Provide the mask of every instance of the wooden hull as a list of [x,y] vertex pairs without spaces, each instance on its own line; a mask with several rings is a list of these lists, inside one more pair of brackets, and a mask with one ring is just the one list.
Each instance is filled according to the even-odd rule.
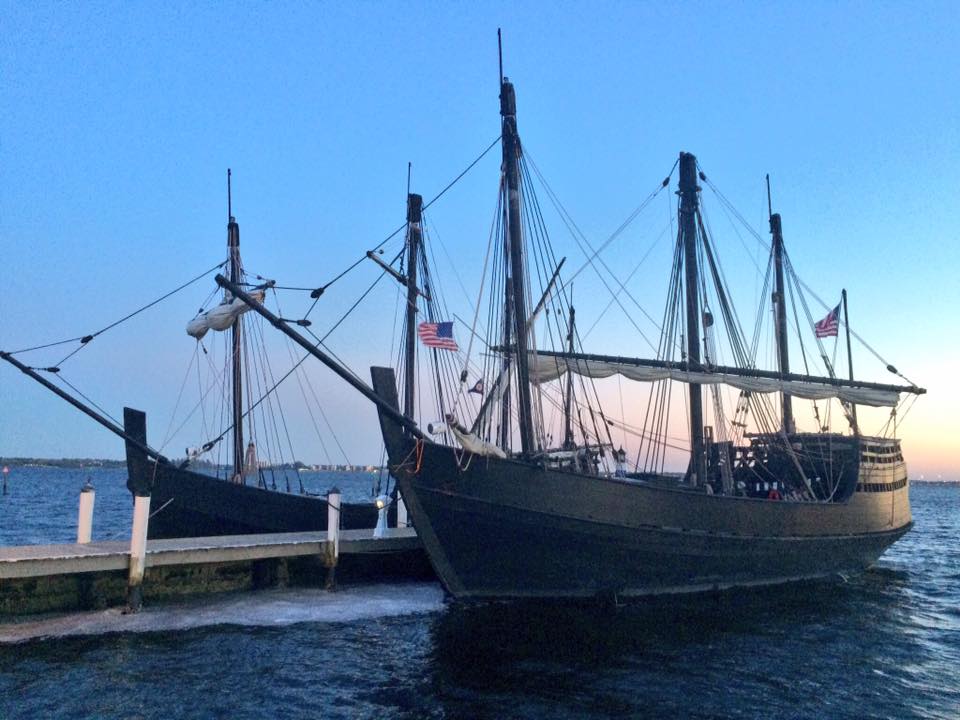
[[[160,467],[154,479],[151,491],[151,517],[148,528],[149,538],[168,538],[312,531],[326,530],[328,510],[326,497],[294,494],[231,483],[225,480],[185,470]],[[378,511],[372,503],[343,503],[341,525],[343,529],[374,528],[377,522]],[[396,508],[391,504],[390,514],[391,526],[395,525]]]
[[[128,472],[127,485],[133,495],[149,495],[151,499],[151,515],[148,525],[148,538],[155,539],[314,531],[327,529],[328,507],[326,497],[287,493],[234,483],[164,463],[156,463],[148,458],[142,447],[126,442],[126,457]],[[342,503],[340,523],[342,529],[371,529],[376,527],[378,511],[372,502],[359,504]],[[128,436],[146,445],[146,417],[141,411],[124,408],[124,429]],[[393,502],[388,511],[388,520],[392,526],[396,526],[396,506]]]
[[886,548],[910,529],[909,484],[889,483],[894,489],[883,492],[857,492],[844,503],[789,502],[714,495],[684,489],[548,469],[528,463],[479,456],[406,436],[388,418],[380,416],[391,468],[435,571],[451,594],[462,598],[573,597],[603,594],[642,595],[704,591],[728,587],[775,584],[861,571],[877,560]]

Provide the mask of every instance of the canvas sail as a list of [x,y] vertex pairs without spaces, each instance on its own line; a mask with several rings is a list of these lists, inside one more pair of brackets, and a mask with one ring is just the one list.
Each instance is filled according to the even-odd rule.
[[876,407],[895,407],[899,402],[900,390],[892,386],[888,388],[861,387],[806,380],[786,380],[769,377],[756,377],[725,372],[712,372],[687,370],[680,367],[657,367],[620,361],[578,357],[567,357],[539,354],[529,354],[530,381],[541,383],[558,379],[568,372],[595,379],[605,378],[618,374],[627,379],[642,382],[668,380],[705,385],[725,384],[746,392],[757,393],[783,392],[792,396],[812,400],[822,400],[835,398],[845,402]]
[[[239,316],[250,309],[248,305],[238,298],[226,299],[218,305],[207,311],[201,312],[186,325],[186,333],[200,341],[209,330],[223,331],[231,327]],[[264,300],[265,292],[261,290],[249,293],[251,297],[261,304]]]

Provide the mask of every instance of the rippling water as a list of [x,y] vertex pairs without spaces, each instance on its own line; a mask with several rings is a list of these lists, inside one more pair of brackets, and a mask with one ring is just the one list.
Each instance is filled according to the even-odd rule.
[[[316,590],[277,590],[146,609],[135,617],[108,611],[0,626],[0,718],[260,718],[264,717],[383,718],[585,718],[662,717],[719,718],[960,718],[960,486],[920,485],[912,490],[916,527],[869,572],[849,580],[706,598],[650,602],[614,609],[591,605],[508,603],[465,605],[447,602],[438,584],[381,585],[346,588],[332,594]],[[16,470],[9,497],[0,498],[0,544],[72,540],[79,475],[74,471]],[[93,477],[98,489],[95,536],[126,534],[130,507],[121,472],[99,471]],[[339,484],[357,499],[369,493],[368,477]],[[330,477],[308,478],[320,490]]]

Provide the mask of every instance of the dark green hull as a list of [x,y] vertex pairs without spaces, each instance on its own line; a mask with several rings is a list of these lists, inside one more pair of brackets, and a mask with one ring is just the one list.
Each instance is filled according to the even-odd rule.
[[[891,482],[886,492],[855,492],[845,502],[794,502],[715,495],[676,487],[554,470],[521,461],[480,456],[405,436],[397,425],[380,416],[392,470],[429,558],[448,591],[458,597],[573,597],[603,594],[640,595],[703,591],[731,587],[775,584],[863,571],[911,527],[908,483]],[[893,466],[883,473],[897,473]]]

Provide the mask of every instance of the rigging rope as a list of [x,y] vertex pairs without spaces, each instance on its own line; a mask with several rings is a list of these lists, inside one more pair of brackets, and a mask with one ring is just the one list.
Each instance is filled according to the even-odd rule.
[[[499,143],[502,138],[498,137],[484,150],[459,174],[431,199],[423,205],[421,211],[425,210],[438,200],[486,156],[489,151]],[[307,313],[312,310],[320,296],[331,286],[361,264],[368,257],[366,253],[332,279],[325,284],[311,291],[315,301]],[[407,225],[406,221],[392,232],[371,250],[375,252],[400,233],[406,229]]]
[[[770,247],[752,227],[733,205],[720,191],[712,181],[701,171],[699,176],[706,183],[722,202],[737,218],[745,228],[749,231],[765,250],[769,251]],[[848,327],[851,335],[892,373],[898,376],[911,385],[917,385],[901,373],[860,335],[851,327],[849,327],[845,319],[837,321]],[[810,286],[795,274],[796,282],[818,302],[824,310],[831,311],[834,306],[825,303]]]
[[77,338],[36,346],[15,351],[8,353],[13,355],[77,341],[82,344],[59,361],[55,366],[59,366],[68,359],[74,355],[96,337],[168,298],[201,279],[205,276],[223,267],[229,261],[223,261],[169,292],[97,331]]

